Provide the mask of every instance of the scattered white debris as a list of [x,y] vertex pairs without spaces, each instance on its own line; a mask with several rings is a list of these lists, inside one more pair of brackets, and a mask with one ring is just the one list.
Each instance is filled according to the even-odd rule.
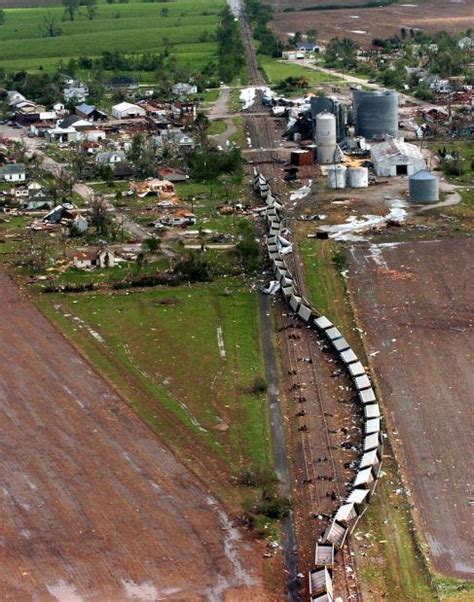
[[302,187],[290,195],[290,201],[293,201],[300,200],[308,196],[311,191],[312,180],[309,180],[307,185]]
[[220,326],[218,327],[217,328],[217,338],[219,350],[220,355],[222,359],[226,359],[226,352],[224,344],[223,334],[222,327]]
[[242,104],[243,111],[249,108],[254,104],[257,92],[257,91],[261,91],[267,95],[271,95],[272,93],[269,87],[253,87],[245,88],[240,91],[240,101]]

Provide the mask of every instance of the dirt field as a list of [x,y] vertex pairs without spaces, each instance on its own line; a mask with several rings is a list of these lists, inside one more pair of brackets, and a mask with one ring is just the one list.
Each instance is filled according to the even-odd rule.
[[474,455],[472,401],[474,386],[473,370],[474,344],[474,315],[473,311],[474,285],[472,257],[474,246],[473,239],[450,240],[353,247],[350,253],[349,284],[366,337],[384,403],[389,429],[395,428],[394,442],[400,449],[414,504],[428,544],[431,558],[438,572],[455,577],[472,579],[474,575],[472,506],[474,478],[472,460]]
[[305,32],[311,29],[317,29],[319,40],[327,41],[334,37],[350,37],[362,46],[370,46],[374,37],[384,38],[399,33],[401,27],[410,28],[418,28],[428,32],[435,32],[443,30],[453,33],[463,31],[474,26],[474,15],[472,3],[468,0],[461,2],[447,2],[443,0],[429,0],[421,2],[409,2],[382,7],[372,8],[352,8],[348,9],[289,12],[276,12],[273,24],[274,29],[282,39],[286,40],[289,34],[298,31]]
[[36,600],[119,602],[123,600],[271,600],[260,587],[260,554],[244,542],[221,507],[165,449],[105,382],[100,379],[42,315],[26,300],[19,297],[16,286],[0,271],[0,303],[2,318],[0,325],[0,470],[2,477],[0,496],[0,599],[17,601]]

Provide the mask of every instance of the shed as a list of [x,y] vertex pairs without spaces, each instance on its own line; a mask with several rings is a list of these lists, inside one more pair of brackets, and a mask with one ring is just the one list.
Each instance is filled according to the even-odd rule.
[[378,472],[380,464],[380,460],[377,449],[374,449],[363,454],[360,465],[360,469],[371,468],[374,473],[374,477]]
[[137,105],[130,103],[124,101],[112,107],[112,115],[117,119],[125,119],[141,117],[145,117],[146,113],[145,109]]
[[357,513],[360,515],[367,504],[369,500],[370,496],[370,489],[354,489],[348,497],[346,501],[348,503],[354,504]]
[[371,146],[371,158],[377,176],[388,176],[411,175],[421,170],[426,169],[426,163],[420,151],[415,145],[407,143],[400,139],[389,137],[385,142]]

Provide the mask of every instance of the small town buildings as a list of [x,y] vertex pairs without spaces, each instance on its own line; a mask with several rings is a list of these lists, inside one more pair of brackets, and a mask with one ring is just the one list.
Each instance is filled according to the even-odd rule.
[[75,112],[77,116],[83,119],[94,122],[97,121],[103,121],[107,120],[107,115],[103,112],[97,109],[95,106],[86,104],[87,103],[82,103],[79,105],[75,106]]
[[388,176],[411,175],[423,169],[426,169],[426,163],[420,151],[415,145],[407,143],[402,140],[389,137],[386,141],[371,146],[371,159],[373,163],[375,172],[377,176]]
[[73,254],[73,264],[75,268],[80,269],[103,268],[116,266],[117,261],[115,255],[110,249],[104,248],[96,249],[84,251],[78,251]]
[[167,166],[163,166],[158,169],[158,174],[159,178],[163,180],[168,180],[169,182],[176,183],[188,181],[189,177],[182,169],[170,167]]
[[191,212],[185,209],[181,209],[169,215],[165,216],[160,220],[162,224],[168,226],[172,226],[183,227],[191,225],[195,225],[197,221],[197,217]]
[[0,179],[11,183],[20,182],[24,182],[26,179],[26,169],[24,164],[20,163],[12,163],[0,167]]
[[139,198],[143,198],[148,195],[156,195],[160,197],[160,199],[164,198],[169,199],[176,199],[176,191],[173,183],[167,180],[162,180],[155,178],[151,178],[141,182],[133,182],[131,185],[131,191],[136,194]]
[[35,211],[39,210],[52,209],[54,205],[54,202],[52,198],[48,193],[41,189],[39,190],[30,190],[27,198],[23,199],[20,203],[20,208],[27,211]]
[[138,81],[131,77],[127,76],[120,75],[122,76],[116,76],[107,82],[106,86],[111,89],[118,90],[132,90],[138,88]]
[[145,117],[146,113],[145,109],[137,105],[125,101],[112,107],[112,114],[114,118],[119,119],[127,119],[141,117]]

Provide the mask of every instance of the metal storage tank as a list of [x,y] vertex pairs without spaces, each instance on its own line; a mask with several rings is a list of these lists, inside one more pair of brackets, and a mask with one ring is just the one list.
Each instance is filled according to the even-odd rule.
[[373,91],[353,90],[353,104],[355,123],[355,134],[358,136],[363,136],[370,139],[383,137],[386,133],[396,138],[398,132],[398,94],[393,91]]
[[368,187],[369,180],[368,179],[368,168],[364,167],[352,167],[347,169],[347,186],[353,188],[361,188]]
[[336,131],[337,141],[340,141],[345,138],[346,134],[348,115],[347,107],[335,98],[324,96],[317,96],[312,98],[311,99],[311,113],[313,120],[316,120],[317,115],[323,112],[328,112],[333,114],[336,118]]
[[346,187],[346,178],[347,168],[343,165],[333,165],[328,170],[328,187],[336,189]]
[[437,177],[431,173],[425,170],[421,170],[409,177],[409,200],[414,203],[435,203],[439,201],[439,182]]
[[319,164],[331,164],[336,162],[336,151],[337,147],[336,132],[336,119],[333,113],[323,112],[316,116],[316,133],[317,155],[317,160]]

